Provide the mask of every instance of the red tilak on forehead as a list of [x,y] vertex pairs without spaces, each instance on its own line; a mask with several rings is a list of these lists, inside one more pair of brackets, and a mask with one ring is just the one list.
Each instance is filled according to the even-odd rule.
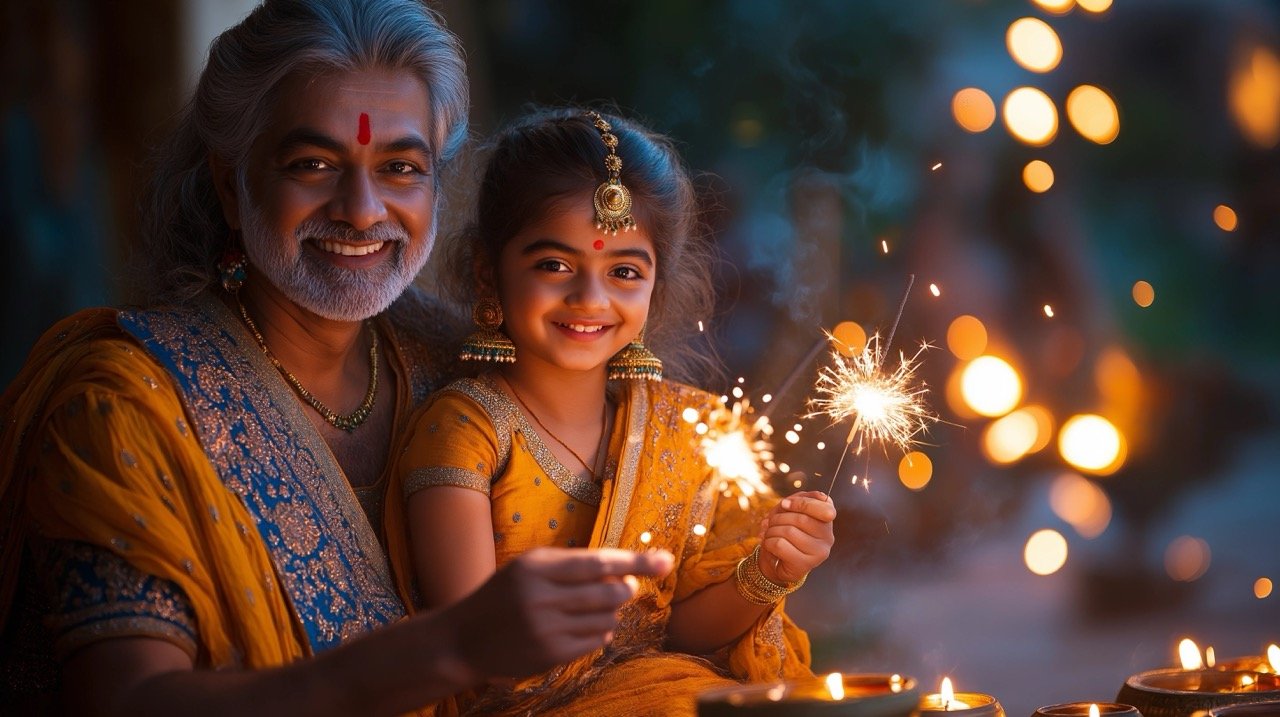
[[357,140],[359,144],[366,145],[370,142],[371,138],[370,119],[368,113],[361,113],[359,116],[359,124],[357,136]]
[[598,251],[604,249],[604,241],[600,239],[596,239],[593,243],[593,248]]

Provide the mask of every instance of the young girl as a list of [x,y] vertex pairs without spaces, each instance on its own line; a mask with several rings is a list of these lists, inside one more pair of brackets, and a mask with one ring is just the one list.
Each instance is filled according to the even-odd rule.
[[740,507],[737,495],[724,496],[698,448],[698,437],[682,411],[711,409],[715,397],[661,377],[662,363],[645,347],[706,315],[711,291],[707,263],[693,236],[693,193],[688,176],[670,142],[626,120],[577,109],[536,112],[498,136],[480,188],[475,225],[450,250],[450,275],[464,277],[474,297],[476,329],[461,355],[489,367],[474,378],[459,380],[437,394],[418,415],[402,446],[388,501],[386,533],[399,574],[413,571],[419,609],[435,609],[466,596],[513,556],[540,546],[666,549],[676,556],[669,576],[642,584],[609,645],[546,674],[462,697],[441,710],[512,713],[553,710],[558,714],[694,714],[696,693],[737,680],[761,681],[810,675],[807,636],[782,612],[782,602],[830,552],[835,508],[821,492],[797,493],[775,505]]

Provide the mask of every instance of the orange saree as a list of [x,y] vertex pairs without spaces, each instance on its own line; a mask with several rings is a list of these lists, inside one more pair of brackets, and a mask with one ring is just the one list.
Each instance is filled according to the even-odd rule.
[[412,589],[412,568],[403,503],[395,498],[432,485],[462,486],[489,494],[498,566],[536,546],[663,548],[676,555],[675,569],[663,579],[642,581],[640,592],[622,611],[620,626],[610,646],[512,687],[494,686],[482,693],[461,696],[437,707],[442,714],[466,713],[596,715],[694,715],[694,697],[701,691],[739,681],[764,681],[810,675],[808,637],[785,615],[782,602],[772,607],[746,634],[714,655],[693,656],[664,650],[666,625],[673,604],[732,576],[735,565],[757,544],[756,526],[773,503],[756,498],[743,510],[736,495],[724,496],[714,489],[715,477],[698,452],[695,428],[680,416],[684,408],[707,409],[715,398],[701,391],[670,382],[630,382],[622,383],[603,486],[582,480],[558,463],[515,405],[484,378],[458,381],[436,395],[418,416],[405,440],[389,486],[385,528],[389,556],[408,604]]

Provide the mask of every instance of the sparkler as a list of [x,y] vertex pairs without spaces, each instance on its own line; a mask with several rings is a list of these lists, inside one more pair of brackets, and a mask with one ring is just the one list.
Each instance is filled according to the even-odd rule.
[[[833,489],[845,458],[851,451],[861,455],[868,442],[879,443],[887,456],[890,443],[905,453],[915,442],[915,438],[937,420],[925,403],[927,388],[915,381],[919,356],[931,346],[924,342],[911,357],[900,351],[896,369],[887,373],[883,369],[884,360],[915,278],[913,274],[889,337],[882,347],[878,332],[871,337],[860,353],[848,358],[837,350],[832,352],[833,364],[820,372],[816,386],[818,397],[810,401],[815,410],[809,416],[826,415],[836,423],[851,418],[853,422],[827,492]],[[859,439],[855,449],[854,438]]]
[[772,446],[768,439],[773,430],[767,416],[755,417],[749,399],[741,398],[731,403],[723,396],[710,411],[703,415],[693,408],[686,408],[682,416],[687,421],[695,424],[695,431],[701,436],[699,444],[707,463],[716,470],[721,480],[717,488],[727,495],[737,489],[739,506],[747,510],[751,496],[772,494],[772,489],[765,478],[778,467],[773,461]]

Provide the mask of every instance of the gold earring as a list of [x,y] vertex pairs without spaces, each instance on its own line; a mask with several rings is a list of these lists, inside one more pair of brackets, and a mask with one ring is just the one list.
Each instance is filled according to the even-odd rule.
[[217,264],[220,282],[224,289],[231,294],[236,294],[243,285],[247,277],[246,269],[247,259],[244,253],[239,248],[232,248],[227,250]]
[[644,327],[638,336],[609,360],[607,364],[607,376],[609,380],[626,379],[635,379],[661,381],[663,366],[661,360],[644,345]]
[[495,298],[485,298],[478,301],[473,310],[473,321],[478,328],[465,339],[458,357],[464,361],[483,361],[499,363],[514,363],[516,359],[516,349],[511,340],[498,329],[504,320],[500,304]]

